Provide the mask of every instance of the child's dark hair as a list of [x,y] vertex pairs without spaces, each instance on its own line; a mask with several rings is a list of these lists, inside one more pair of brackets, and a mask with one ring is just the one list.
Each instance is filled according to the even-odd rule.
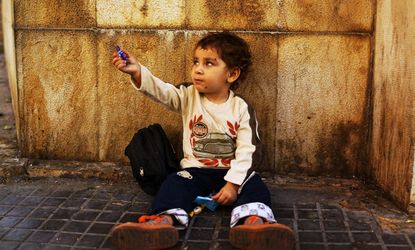
[[196,44],[195,49],[199,48],[199,47],[203,49],[212,48],[216,49],[219,56],[226,64],[229,69],[239,68],[241,72],[239,78],[231,85],[231,89],[236,89],[238,86],[240,81],[242,81],[246,78],[249,69],[252,63],[251,59],[251,55],[250,51],[249,46],[246,41],[234,34],[229,32],[219,32],[217,33],[211,33],[207,35],[203,38]]

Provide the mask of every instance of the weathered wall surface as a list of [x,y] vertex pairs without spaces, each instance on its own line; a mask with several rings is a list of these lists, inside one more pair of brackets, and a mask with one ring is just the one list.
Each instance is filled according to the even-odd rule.
[[311,173],[355,174],[367,168],[368,83],[371,61],[371,45],[375,0],[353,0],[343,1],[321,0],[272,0],[225,1],[197,0],[132,1],[122,0],[99,1],[91,0],[64,1],[50,0],[35,1],[15,0],[14,5],[18,75],[20,138],[23,155],[31,157],[84,160],[89,161],[125,161],[123,150],[137,128],[157,122],[166,128],[169,137],[179,146],[181,120],[179,116],[168,111],[159,105],[135,92],[126,76],[116,70],[110,63],[114,44],[118,44],[134,54],[158,76],[168,82],[179,83],[189,79],[191,51],[195,42],[209,30],[234,30],[252,45],[254,67],[246,82],[236,91],[256,107],[265,150],[261,170],[292,171],[303,171]]
[[395,1],[389,0],[377,0],[376,42],[374,66],[373,101],[373,116],[371,148],[371,167],[370,171],[377,183],[405,208],[409,202],[415,204],[414,188],[412,182],[413,170],[415,166],[415,107],[414,103],[415,95],[415,17],[413,13],[415,2],[410,0]]

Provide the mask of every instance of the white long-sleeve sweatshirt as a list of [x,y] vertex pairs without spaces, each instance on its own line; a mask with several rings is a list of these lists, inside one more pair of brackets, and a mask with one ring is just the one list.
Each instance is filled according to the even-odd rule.
[[141,86],[138,90],[170,108],[182,115],[183,127],[183,147],[184,157],[180,163],[183,169],[191,167],[212,168],[224,168],[229,169],[224,179],[234,184],[241,185],[247,176],[248,171],[252,166],[256,146],[260,141],[258,136],[256,116],[253,110],[241,97],[236,96],[231,90],[227,102],[220,104],[216,104],[211,102],[202,94],[197,91],[192,85],[188,86],[182,85],[176,86],[164,82],[151,74],[147,67],[141,66]]

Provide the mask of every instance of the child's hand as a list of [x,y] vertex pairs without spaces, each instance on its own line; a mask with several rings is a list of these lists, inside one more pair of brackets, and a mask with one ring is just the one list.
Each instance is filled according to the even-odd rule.
[[237,193],[239,186],[230,182],[227,182],[225,185],[218,193],[211,197],[211,198],[217,202],[222,205],[230,205],[232,204],[236,201],[237,197]]
[[124,49],[124,52],[127,58],[127,61],[125,61],[121,58],[119,57],[118,53],[114,52],[113,54],[113,58],[112,62],[115,67],[119,70],[123,72],[131,75],[134,79],[136,83],[137,87],[140,87],[141,81],[141,69],[139,64],[137,60],[126,51]]

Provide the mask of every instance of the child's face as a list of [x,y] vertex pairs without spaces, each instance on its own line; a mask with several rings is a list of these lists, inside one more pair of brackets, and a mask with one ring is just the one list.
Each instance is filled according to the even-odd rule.
[[232,82],[231,74],[226,64],[219,56],[215,48],[208,48],[204,49],[200,47],[195,49],[193,60],[193,65],[191,73],[191,76],[194,87],[201,93],[202,93],[211,101],[221,102],[226,101],[228,96],[228,92]]

